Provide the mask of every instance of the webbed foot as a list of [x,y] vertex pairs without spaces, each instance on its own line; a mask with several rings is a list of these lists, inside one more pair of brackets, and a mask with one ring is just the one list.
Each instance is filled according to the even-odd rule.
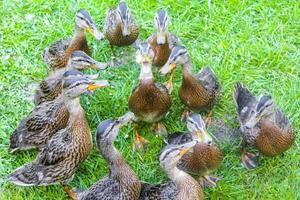
[[258,165],[258,155],[255,153],[247,152],[245,148],[244,147],[242,154],[242,162],[243,166],[247,169],[253,169],[257,167]]
[[149,144],[149,141],[141,136],[142,135],[136,134],[135,141],[134,139],[133,149],[134,151],[145,152],[146,149],[148,144]]
[[201,185],[207,187],[215,187],[217,183],[220,179],[219,177],[213,176],[202,176],[202,178],[201,176],[199,180],[200,184]]
[[67,193],[70,198],[74,200],[78,200],[79,199],[75,191],[73,191],[73,190],[70,186],[66,185],[64,185],[63,188],[66,193]]
[[158,135],[165,136],[168,134],[165,126],[162,122],[158,122],[153,124],[151,129]]
[[212,117],[212,111],[210,111],[206,117],[205,119],[205,123],[206,127],[209,127],[210,123],[211,125]]
[[187,117],[190,113],[190,109],[186,107],[182,114],[181,115],[181,122],[185,122],[187,118]]

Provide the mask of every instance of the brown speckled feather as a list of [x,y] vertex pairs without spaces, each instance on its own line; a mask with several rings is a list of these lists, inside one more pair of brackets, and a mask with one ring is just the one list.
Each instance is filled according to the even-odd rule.
[[129,108],[137,117],[143,121],[150,123],[156,122],[160,120],[165,116],[169,109],[171,105],[171,100],[170,96],[167,91],[167,89],[163,90],[162,88],[165,86],[160,85],[161,88],[157,87],[157,85],[152,81],[148,81],[150,82],[141,82],[139,86],[135,89],[129,99]]
[[172,48],[176,45],[179,45],[180,43],[179,39],[174,35],[170,33],[169,32],[169,36],[167,39],[165,44],[161,45],[160,46],[157,42],[157,34],[155,33],[147,39],[147,41],[151,46],[154,52],[155,56],[153,60],[153,64],[156,66],[160,67],[164,65],[167,61],[171,53]]
[[70,119],[66,128],[57,132],[45,145],[34,161],[18,169],[10,175],[10,179],[17,180],[23,184],[21,185],[48,185],[60,183],[65,183],[71,180],[74,173],[79,166],[87,157],[92,148],[92,142],[90,130],[83,111],[77,114],[76,119]]
[[207,175],[211,172],[215,170],[220,164],[222,159],[222,154],[218,146],[201,143],[197,143],[193,149],[193,152],[190,152],[183,156],[178,165],[179,168],[189,173],[196,175],[201,175],[199,176]]
[[89,55],[91,55],[91,51],[88,45],[86,38],[85,32],[83,31],[75,35],[74,38],[70,38],[62,40],[59,40],[49,45],[43,52],[43,56],[42,56],[45,63],[52,69],[57,69],[61,68],[66,67],[69,58],[72,53],[77,50],[81,50],[88,54]]
[[[183,156],[178,164],[178,167],[184,171],[196,175],[201,175],[199,176],[207,175],[211,172],[215,170],[220,164],[222,160],[222,153],[219,147],[215,145],[210,145],[203,143],[199,143],[194,146],[194,147],[192,151]],[[177,132],[172,134],[168,135],[167,140],[168,144],[182,144],[193,140],[192,136],[190,132],[184,133]]]
[[36,91],[34,98],[35,105],[38,105],[44,102],[51,101],[53,100],[60,95],[61,95],[62,89],[62,81],[61,79],[57,79],[50,81],[49,81],[46,79],[40,83],[40,84],[37,90]]
[[[197,78],[193,75],[188,73],[184,67],[183,69],[183,77],[182,84],[179,91],[179,95],[181,100],[186,106],[195,111],[200,111],[208,109],[211,109],[218,99],[220,94],[220,85],[216,79],[214,80],[210,80],[204,81],[200,79],[199,74]],[[213,87],[209,86],[212,85]]]
[[39,148],[46,143],[49,138],[59,130],[66,127],[69,117],[69,113],[63,101],[62,96],[56,100],[48,102],[43,103],[39,105],[30,113],[28,117],[24,118],[20,123],[17,129],[15,130],[10,139],[10,150],[18,150],[34,148]]
[[139,34],[139,30],[137,25],[132,15],[130,15],[130,20],[129,25],[130,35],[127,37],[123,36],[121,26],[121,24],[117,22],[116,12],[117,12],[116,8],[112,8],[108,10],[105,21],[104,30],[105,37],[106,37],[111,45],[120,46],[127,46],[133,44],[137,39]]
[[270,156],[275,156],[285,151],[291,147],[295,140],[295,135],[294,130],[290,129],[286,132],[279,127],[273,122],[267,119],[261,119],[260,122],[260,129],[258,133],[258,135],[255,140],[255,144],[258,149],[264,154]]

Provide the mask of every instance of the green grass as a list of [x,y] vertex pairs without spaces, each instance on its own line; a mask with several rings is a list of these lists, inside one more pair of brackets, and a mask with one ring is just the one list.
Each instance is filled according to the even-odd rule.
[[[207,64],[212,67],[222,82],[222,98],[214,110],[214,118],[222,118],[229,124],[237,128],[238,124],[232,99],[233,82],[242,81],[256,94],[268,92],[289,117],[296,131],[300,129],[300,65],[299,37],[300,23],[300,3],[296,0],[274,1],[276,0],[248,1],[231,0],[227,1],[214,1],[209,5],[207,1],[153,1],[127,0],[128,4],[137,20],[141,31],[141,38],[146,39],[153,31],[153,16],[158,8],[167,8],[171,19],[169,30],[179,36],[189,50],[196,72]],[[47,76],[48,69],[41,59],[41,52],[51,42],[71,35],[74,27],[74,13],[80,8],[88,8],[99,28],[103,25],[104,16],[107,8],[112,5],[116,5],[117,1],[48,1],[37,0],[33,1],[2,0],[0,14],[1,21],[0,32],[0,153],[0,199],[65,199],[66,195],[60,186],[36,187],[18,187],[6,181],[5,177],[16,168],[31,160],[36,156],[36,152],[25,152],[13,155],[8,154],[9,137],[20,121],[24,117],[32,110],[33,104],[29,97],[33,94],[35,85]],[[204,188],[206,199],[300,199],[299,136],[292,148],[283,155],[273,158],[261,156],[259,168],[247,172],[240,164],[240,153],[238,143],[230,143],[222,146],[224,159],[216,174],[223,178],[214,189]],[[127,111],[127,101],[132,89],[137,83],[139,68],[133,58],[129,63],[121,67],[99,72],[101,78],[109,79],[112,87],[97,91],[94,96],[82,96],[82,105],[85,109],[89,120],[93,135],[98,123],[103,119],[119,116]],[[148,125],[144,125],[143,136],[152,141],[145,154],[133,154],[131,147],[133,136],[131,126],[124,127],[115,143],[142,181],[159,182],[168,180],[158,165],[157,154],[163,145],[162,138],[153,136]],[[94,145],[93,151],[77,172],[71,185],[86,188],[108,173],[107,166]],[[178,120],[183,107],[178,98],[177,91],[181,81],[180,69],[176,71],[174,92],[172,95],[173,103],[170,113],[165,120],[169,132],[185,130],[185,125]],[[107,41],[101,42],[96,41],[89,36],[89,41],[93,50],[93,57],[100,61],[109,61],[110,53]],[[158,80],[162,82],[166,79],[154,73]],[[89,74],[96,71],[86,70]]]

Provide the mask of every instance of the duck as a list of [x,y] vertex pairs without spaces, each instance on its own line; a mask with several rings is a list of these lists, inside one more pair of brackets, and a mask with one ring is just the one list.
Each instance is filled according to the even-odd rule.
[[157,32],[152,34],[147,40],[148,44],[149,42],[155,54],[154,58],[153,63],[154,66],[161,67],[166,63],[171,53],[172,48],[175,46],[181,44],[180,39],[173,34],[168,31],[168,26],[169,18],[166,10],[162,9],[159,9],[156,14],[154,20],[154,22]]
[[178,164],[178,168],[190,174],[200,176],[200,184],[208,186],[216,186],[216,182],[220,180],[220,178],[213,176],[209,176],[212,172],[216,170],[220,164],[222,160],[222,152],[219,147],[219,146],[214,143],[211,136],[207,132],[205,123],[200,114],[196,113],[190,113],[187,117],[186,121],[187,123],[188,132],[185,133],[179,132],[167,135],[166,140],[167,144],[180,144],[194,140],[197,140],[198,142],[192,149],[192,150],[185,155],[180,160]]
[[258,167],[258,154],[247,151],[247,145],[255,146],[258,150],[258,151],[264,155],[273,157],[281,154],[289,149],[295,141],[296,136],[295,132],[288,118],[276,104],[270,95],[266,94],[261,94],[257,99],[244,84],[240,82],[236,82],[234,85],[234,90],[233,97],[236,108],[242,134],[243,138],[242,157],[242,163],[246,169],[252,169]]
[[[61,95],[53,100],[44,102],[36,106],[33,110],[28,116],[21,120],[18,126],[10,137],[10,141],[9,152],[12,153],[25,150],[35,149],[39,149],[58,131],[66,127],[69,119],[69,114],[68,110],[64,101],[63,95]],[[85,75],[81,72],[75,69],[70,69],[64,73],[62,78],[77,77],[83,77],[95,79],[98,75]]]
[[[158,67],[162,67],[167,62],[172,50],[176,45],[180,45],[181,43],[180,39],[173,34],[168,31],[168,27],[169,17],[166,10],[164,9],[159,9],[156,14],[154,20],[154,22],[157,32],[152,34],[147,40],[147,41],[151,46],[154,52],[155,56],[154,55],[153,65]],[[173,88],[171,83],[173,78],[174,72],[174,71],[170,74],[170,78],[165,84],[166,86],[169,90],[171,92]]]
[[130,97],[128,103],[129,110],[135,114],[135,127],[134,125],[136,135],[134,143],[134,149],[136,150],[143,151],[145,146],[149,142],[141,136],[139,132],[139,128],[138,123],[140,121],[153,124],[153,128],[155,132],[160,135],[164,135],[167,133],[166,128],[161,121],[165,116],[168,112],[171,106],[171,98],[169,94],[168,89],[162,84],[155,82],[152,71],[152,61],[154,56],[154,52],[149,44],[145,42],[139,43],[138,49],[136,53],[136,61],[140,66],[139,85],[134,88]]
[[83,200],[93,199],[96,200],[100,200],[104,199],[109,200],[138,200],[140,195],[141,187],[141,183],[138,176],[131,168],[118,150],[114,147],[113,143],[118,135],[120,127],[126,124],[133,119],[134,114],[131,112],[129,112],[124,115],[116,119],[108,119],[103,121],[99,123],[97,130],[96,136],[97,146],[102,155],[106,161],[109,167],[109,174],[97,182],[88,189],[79,193],[77,193],[78,199]]
[[111,8],[106,12],[106,16],[103,31],[105,37],[109,42],[112,53],[112,56],[115,57],[113,46],[117,46],[120,47],[132,45],[135,43],[138,38],[139,34],[139,29],[134,17],[131,13],[126,3],[126,2],[121,0],[117,7]]
[[42,56],[43,61],[49,66],[49,68],[53,70],[65,67],[68,63],[69,58],[73,52],[77,50],[83,50],[86,54],[91,55],[91,51],[88,45],[86,37],[86,31],[90,32],[97,40],[102,40],[104,37],[102,33],[98,31],[94,22],[89,12],[85,9],[81,9],[76,12],[75,19],[75,30],[72,38],[60,39],[51,44],[44,49]]
[[[182,83],[179,90],[179,96],[181,101],[185,106],[185,110],[182,115],[182,120],[186,119],[186,117],[190,111],[196,112],[203,111],[211,110],[217,102],[220,97],[221,91],[221,85],[219,80],[213,71],[210,67],[205,67],[201,69],[201,71],[196,74],[193,74],[192,65],[187,49],[183,46],[179,45],[173,48],[167,62],[160,70],[161,75],[164,75],[171,71],[175,69],[177,65],[182,65]],[[209,112],[208,116],[206,121],[209,122],[212,112]]]
[[202,189],[200,185],[192,176],[178,168],[177,165],[184,155],[190,151],[198,142],[194,140],[186,143],[175,145],[167,145],[162,151],[159,156],[160,165],[167,175],[171,180],[167,182],[159,184],[154,184],[150,183],[142,182],[142,187],[140,196],[140,200],[174,200],[200,200],[204,199],[204,195]]
[[18,168],[7,176],[8,181],[20,186],[43,186],[57,184],[62,184],[64,188],[65,192],[67,192],[70,197],[74,197],[76,195],[68,184],[73,178],[73,176],[80,164],[84,162],[92,149],[92,140],[89,125],[83,109],[80,104],[80,95],[86,92],[107,86],[109,81],[105,80],[92,80],[85,77],[73,77],[63,78],[63,99],[70,116],[66,128],[57,131],[47,142],[41,149],[36,158],[32,161]]
[[[91,68],[99,70],[103,70],[107,68],[109,65],[112,66],[111,64],[99,62],[93,59],[84,52],[79,50],[75,50],[71,55],[68,62],[67,66],[53,71],[54,72],[51,72],[49,76],[42,81],[39,85],[35,93],[34,100],[34,102],[36,106],[44,102],[48,101],[52,101],[60,95],[61,95],[62,87],[62,77],[65,72],[71,69],[76,69],[81,70],[87,68]],[[74,72],[77,74],[83,75],[82,73]],[[86,75],[86,76],[91,78],[93,76],[90,76]],[[67,74],[69,74],[74,71],[71,71]]]

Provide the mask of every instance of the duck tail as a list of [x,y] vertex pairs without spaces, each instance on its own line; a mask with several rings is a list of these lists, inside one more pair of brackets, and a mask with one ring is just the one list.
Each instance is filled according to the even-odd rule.
[[22,127],[23,127],[23,123],[22,120],[19,126],[12,134],[10,138],[9,153],[13,153],[22,149],[23,139],[23,135],[25,132]]
[[238,110],[238,114],[244,107],[246,107],[248,103],[254,100],[255,98],[247,88],[240,82],[236,82],[234,85],[233,99],[235,103]]
[[202,69],[199,74],[199,79],[205,82],[207,82],[207,88],[209,85],[209,89],[213,91],[220,91],[221,89],[221,85],[219,80],[214,71],[209,67],[207,66],[203,68]]
[[20,123],[19,127],[14,131],[10,138],[9,153],[13,153],[22,150],[26,150],[36,148],[26,142],[28,141],[25,136],[27,134],[27,130],[28,129],[24,128],[25,121],[22,120]]
[[28,186],[39,185],[40,181],[43,178],[43,174],[41,170],[42,168],[42,166],[33,162],[32,162],[18,168],[12,173],[8,175],[7,180],[17,185],[22,186]]

